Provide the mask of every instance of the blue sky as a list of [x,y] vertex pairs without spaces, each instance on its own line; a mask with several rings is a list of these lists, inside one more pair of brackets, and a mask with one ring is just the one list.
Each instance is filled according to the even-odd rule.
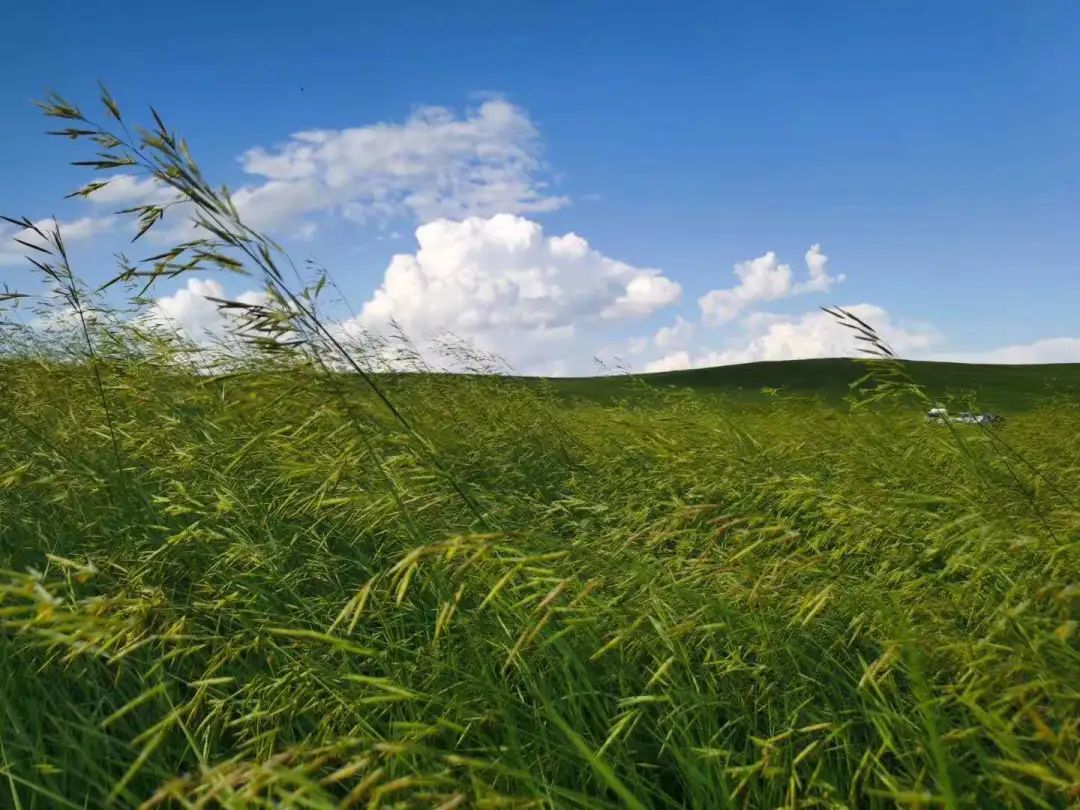
[[[86,1],[6,5],[0,27],[0,148],[9,158],[0,169],[0,211],[71,222],[106,219],[109,207],[58,199],[87,178],[64,162],[83,156],[75,145],[47,138],[31,101],[51,88],[90,107],[100,78],[131,115],[153,103],[189,141],[206,175],[270,203],[250,211],[295,254],[324,262],[370,325],[391,314],[420,335],[445,326],[525,369],[555,373],[588,370],[591,355],[619,356],[636,369],[842,353],[846,347],[815,313],[819,304],[861,305],[910,356],[1012,361],[1080,360],[1080,226],[1080,5],[1062,2],[534,3],[212,3],[199,1],[129,13]],[[92,281],[105,278],[124,227],[106,222],[73,245],[80,268]],[[209,325],[195,295],[165,302],[169,312]],[[805,256],[813,244],[828,258],[823,279],[811,283]],[[18,287],[27,277],[0,245],[0,276]],[[311,164],[294,132],[321,131],[322,149]],[[582,250],[549,240],[572,232],[588,243]],[[377,162],[382,154],[406,167],[386,175]],[[418,256],[417,228],[424,225],[428,249]],[[244,282],[225,281],[229,294],[245,290]],[[393,260],[400,269],[392,284],[385,273]]]

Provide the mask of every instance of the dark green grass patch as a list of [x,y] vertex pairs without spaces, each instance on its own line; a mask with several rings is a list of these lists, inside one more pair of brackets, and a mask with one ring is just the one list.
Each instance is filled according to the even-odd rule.
[[[857,361],[839,358],[821,359],[764,362],[640,375],[630,378],[622,375],[558,379],[550,381],[556,390],[596,401],[609,401],[633,394],[632,378],[658,388],[685,388],[704,393],[720,393],[760,402],[767,398],[766,389],[788,394],[819,396],[837,404],[852,393],[849,386],[864,375],[865,369]],[[1026,410],[1054,396],[1080,397],[1080,364],[1001,365],[906,361],[911,377],[944,400],[974,399],[985,407],[1008,413]]]

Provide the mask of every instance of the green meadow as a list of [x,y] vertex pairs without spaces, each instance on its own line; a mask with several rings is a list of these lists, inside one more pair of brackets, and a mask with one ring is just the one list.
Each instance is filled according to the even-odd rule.
[[[969,401],[1002,414],[1027,410],[1054,397],[1080,398],[1080,364],[997,365],[918,361],[907,361],[908,370],[928,392],[932,392],[943,404]],[[803,360],[762,362],[650,374],[639,378],[651,387],[689,388],[701,393],[724,394],[751,402],[760,402],[772,392],[817,396],[833,404],[842,404],[851,395],[851,386],[867,373],[864,365],[852,359],[830,358]],[[582,378],[563,378],[553,381],[559,390],[572,395],[600,402],[608,402],[633,392],[632,377],[620,375]]]
[[[53,292],[35,326],[5,310],[0,347],[0,806],[16,808],[625,808],[1067,808],[1080,801],[1080,404],[1078,368],[917,365],[890,358],[757,365],[639,377],[543,381],[488,374],[392,373],[371,364],[364,345],[345,345],[316,308],[322,281],[297,292],[273,243],[246,228],[160,120],[136,145],[55,98],[45,110],[105,145],[101,168],[139,166],[195,204],[210,238],[122,269],[111,289],[137,310],[147,281],[212,265],[246,271],[265,281],[271,305],[241,305],[235,343],[213,350],[214,368],[189,340],[154,329],[79,282],[58,235],[43,232],[38,269]],[[937,401],[993,408],[1007,417],[1002,426],[928,425],[922,413]],[[134,213],[149,229],[159,217],[151,206]]]

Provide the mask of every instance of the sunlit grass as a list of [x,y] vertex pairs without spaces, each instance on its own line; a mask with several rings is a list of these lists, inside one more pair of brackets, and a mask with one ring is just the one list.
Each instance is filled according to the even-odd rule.
[[[1030,471],[1011,467],[978,431],[957,438],[903,414],[848,413],[798,400],[754,408],[671,394],[642,407],[575,404],[500,381],[416,379],[394,392],[398,403],[436,443],[445,463],[481,507],[486,527],[388,424],[372,432],[373,457],[316,385],[298,388],[288,376],[206,381],[131,369],[108,382],[128,489],[119,497],[112,447],[88,369],[7,366],[0,409],[35,431],[8,430],[0,455],[0,645],[3,769],[9,800],[26,808],[88,802],[327,806],[408,800],[414,805],[696,806],[1067,805],[1077,788],[1077,512]],[[1014,418],[1008,438],[1065,493],[1078,491],[1080,409],[1061,405]]]

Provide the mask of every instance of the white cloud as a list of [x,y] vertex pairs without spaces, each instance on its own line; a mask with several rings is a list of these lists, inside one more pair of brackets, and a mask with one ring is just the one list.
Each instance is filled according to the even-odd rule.
[[[672,370],[679,368],[702,367],[761,361],[856,356],[858,348],[850,330],[839,325],[832,316],[820,311],[812,311],[799,316],[784,316],[760,312],[749,315],[741,322],[742,334],[721,348],[703,349],[693,354],[685,350],[671,352],[646,364],[646,371]],[[930,328],[895,324],[886,309],[870,304],[857,304],[843,308],[871,324],[901,356],[927,349],[939,340],[938,334]]]
[[680,370],[694,367],[695,364],[689,353],[685,350],[679,350],[668,354],[658,359],[648,362],[645,366],[645,372],[651,373]]
[[927,359],[956,362],[973,363],[1006,364],[1075,363],[1080,363],[1080,338],[1063,337],[1038,340],[1027,344],[1017,344],[979,352],[959,352],[935,354]]
[[[159,205],[164,207],[164,216],[151,230],[146,238],[159,243],[176,243],[201,236],[194,227],[194,218],[197,212],[194,204],[173,188],[151,176],[142,177],[132,174],[121,173],[100,178],[106,185],[94,191],[86,199],[93,205],[129,208],[144,205]],[[139,226],[134,215],[127,215],[126,225],[132,237],[138,232]]]
[[539,224],[516,215],[500,214],[489,218],[473,217],[463,221],[437,220],[416,229],[417,252],[393,257],[381,285],[363,307],[355,326],[378,331],[393,318],[411,338],[422,340],[445,329],[471,342],[476,348],[501,354],[521,370],[580,349],[582,334],[613,320],[645,316],[675,301],[681,287],[655,270],[638,268],[600,254],[578,235],[546,236]]
[[178,192],[152,177],[139,177],[135,175],[122,173],[101,178],[97,181],[108,183],[94,192],[87,197],[90,202],[101,205],[112,205],[121,204],[129,207],[138,204],[163,203],[175,200],[178,196]]
[[804,255],[809,274],[807,281],[796,283],[789,265],[780,263],[775,252],[770,251],[756,258],[735,264],[734,272],[740,282],[735,287],[710,291],[698,300],[704,323],[715,325],[730,322],[746,309],[755,303],[774,300],[808,292],[826,292],[835,284],[844,281],[844,275],[829,276],[826,269],[828,257],[821,252],[820,245],[815,244]]
[[[221,283],[214,279],[190,278],[185,286],[172,294],[157,299],[146,319],[154,324],[163,325],[177,329],[195,342],[223,334],[228,323],[227,317],[209,297],[224,299],[228,298]],[[252,304],[266,303],[267,297],[263,292],[247,291],[230,299]]]
[[[463,223],[432,223],[451,226],[449,232],[418,234],[421,247],[417,254],[396,257],[387,271],[387,281],[365,306],[360,318],[342,325],[345,333],[354,337],[385,328],[388,312],[416,339],[449,328],[479,350],[506,356],[518,371],[539,374],[589,373],[589,356],[611,353],[592,350],[599,336],[588,328],[604,323],[598,312],[598,286],[580,285],[567,297],[519,297],[523,289],[530,292],[563,293],[558,281],[574,275],[573,268],[596,274],[611,260],[591,250],[579,236],[544,237],[537,224],[511,216]],[[690,346],[701,327],[680,317],[650,337],[630,338],[625,347],[630,354],[644,355],[651,346],[667,351],[640,366],[647,373],[763,361],[860,356],[851,332],[821,310],[792,316],[756,311],[739,320],[739,332],[718,345]],[[978,352],[933,352],[943,338],[926,324],[897,323],[884,307],[863,303],[843,307],[873,326],[902,357],[958,362],[1016,364],[1080,362],[1080,338],[1059,337]],[[177,328],[200,343],[223,334],[228,320],[207,297],[226,298],[224,287],[215,279],[191,278],[185,287],[156,301],[148,320]],[[544,267],[533,262],[547,255],[580,262],[572,266]],[[233,298],[248,303],[266,303],[263,292],[247,291]],[[519,257],[511,266],[498,261],[501,248],[503,259],[515,252]],[[463,310],[458,304],[472,300],[474,306]],[[535,303],[539,318],[527,312]],[[460,270],[471,280],[460,283]]]
[[[70,222],[58,222],[61,237],[65,242],[76,241],[82,241],[93,237],[110,229],[115,223],[115,219],[111,217],[102,217],[98,218],[84,217]],[[45,223],[38,223],[39,229],[44,224],[53,227],[52,221]]]
[[540,176],[544,167],[539,157],[540,143],[536,128],[524,110],[504,100],[492,99],[461,116],[443,107],[421,107],[402,123],[384,123],[338,130],[309,130],[296,133],[286,142],[270,149],[260,147],[248,150],[240,159],[245,172],[265,178],[262,183],[239,188],[233,196],[237,207],[258,227],[276,227],[312,211],[334,210],[356,221],[402,214],[420,220],[548,211],[567,203],[565,198],[549,194]]
[[601,313],[603,318],[617,318],[643,316],[677,301],[681,294],[681,287],[678,283],[659,275],[647,275],[642,274],[634,277],[628,282],[624,293],[617,298],[613,304],[605,308]]
[[654,344],[663,349],[668,349],[686,345],[693,336],[696,330],[695,325],[678,315],[672,325],[660,328],[653,337]]
[[835,277],[829,276],[826,269],[828,258],[821,250],[820,244],[814,244],[807,251],[804,257],[809,273],[809,278],[806,282],[796,285],[795,293],[818,292],[827,292],[834,283],[839,283],[845,280],[845,276],[841,274]]
[[[50,219],[37,221],[33,224],[48,236],[58,224],[62,238],[66,244],[87,240],[112,228],[116,223],[116,217],[86,217],[66,222],[55,222]],[[19,229],[14,226],[6,226],[0,224],[0,266],[22,264],[25,260],[25,256],[38,253],[11,240],[17,239],[40,246],[48,244],[31,228]]]
[[[240,156],[241,167],[256,180],[234,190],[231,197],[245,222],[256,229],[286,228],[296,239],[312,239],[315,226],[304,218],[318,212],[332,212],[359,223],[403,217],[422,222],[434,219],[551,211],[568,203],[567,198],[550,193],[545,179],[538,131],[525,110],[501,99],[490,99],[461,115],[442,107],[420,107],[402,123],[378,123],[362,127],[300,131],[273,148],[255,147]],[[155,180],[120,173],[109,178],[109,184],[88,197],[93,203],[130,205],[171,202],[177,194]],[[171,209],[169,219],[177,223],[153,231],[159,240],[178,240],[195,236],[188,220],[194,212],[187,203]]]

